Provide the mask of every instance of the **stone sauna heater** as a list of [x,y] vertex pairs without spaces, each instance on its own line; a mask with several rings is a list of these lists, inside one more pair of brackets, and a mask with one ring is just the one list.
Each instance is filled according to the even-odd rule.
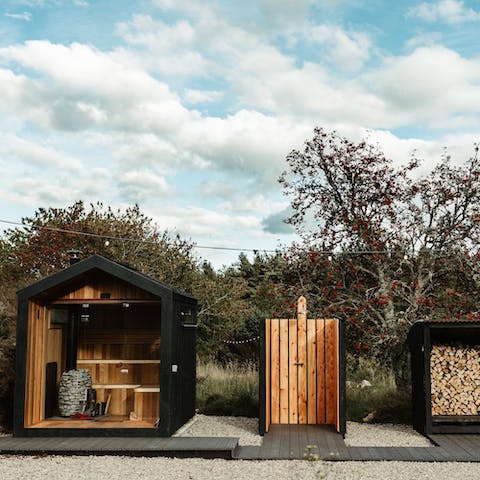
[[408,339],[411,352],[413,423],[415,429],[423,434],[436,433],[480,433],[480,323],[471,321],[446,320],[416,322],[411,328]]

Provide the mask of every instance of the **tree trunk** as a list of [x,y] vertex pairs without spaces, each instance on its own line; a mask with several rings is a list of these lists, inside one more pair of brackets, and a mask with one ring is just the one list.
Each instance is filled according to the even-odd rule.
[[410,355],[406,344],[399,343],[393,350],[391,357],[395,383],[397,390],[402,393],[410,393],[411,389]]

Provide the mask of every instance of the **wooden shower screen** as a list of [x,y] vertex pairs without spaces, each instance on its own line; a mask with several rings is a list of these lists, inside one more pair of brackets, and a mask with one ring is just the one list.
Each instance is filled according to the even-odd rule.
[[332,424],[340,432],[339,381],[340,366],[339,323],[338,319],[307,319],[305,297],[300,297],[298,301],[298,317],[294,319],[266,319],[265,327],[265,431],[269,430],[270,424]]

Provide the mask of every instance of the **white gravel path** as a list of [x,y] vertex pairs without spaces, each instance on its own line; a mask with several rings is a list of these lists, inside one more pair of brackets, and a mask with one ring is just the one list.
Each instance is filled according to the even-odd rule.
[[280,480],[287,479],[318,480],[322,478],[338,480],[388,480],[432,480],[477,480],[480,476],[480,464],[458,463],[415,463],[393,462],[318,462],[296,461],[236,461],[214,460],[119,457],[34,457],[0,456],[0,479],[5,480],[115,480],[119,479],[166,480],[208,480],[225,479],[246,480],[271,479]]

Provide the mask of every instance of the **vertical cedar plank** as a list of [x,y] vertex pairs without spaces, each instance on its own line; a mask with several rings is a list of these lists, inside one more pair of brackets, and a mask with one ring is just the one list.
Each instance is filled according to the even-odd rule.
[[316,398],[316,374],[317,370],[316,361],[316,323],[315,319],[308,319],[307,322],[307,390],[308,394],[307,407],[307,424],[316,424],[317,420],[316,409],[317,411]]
[[289,394],[289,423],[294,424],[298,423],[298,369],[297,365],[298,361],[297,348],[297,319],[291,319],[288,321],[289,335],[289,346],[288,350],[289,368],[288,374]]
[[40,398],[38,410],[38,420],[39,422],[45,419],[45,400],[46,378],[46,362],[47,336],[48,332],[47,315],[47,310],[44,305],[41,309],[41,326],[40,324],[42,338],[41,343],[42,352],[40,358],[36,360],[39,362],[39,375],[38,379],[40,383],[39,388],[39,392]]
[[297,360],[298,364],[297,368],[298,380],[298,390],[297,394],[298,400],[298,424],[307,424],[307,338],[306,340],[307,332],[307,309],[305,297],[301,296],[298,301],[297,339]]
[[289,372],[288,353],[289,345],[288,341],[289,333],[289,320],[279,320],[280,344],[279,356],[280,368],[280,377],[279,381],[280,389],[280,419],[279,423],[284,424],[289,424]]
[[336,390],[335,388],[336,394],[336,431],[340,432],[341,427],[340,422],[340,367],[341,369],[340,360],[341,362],[340,353],[340,322],[337,318],[335,321],[335,330],[336,340],[335,344],[336,348],[336,369],[335,376]]
[[325,327],[325,319],[316,319],[316,327],[317,371],[317,424],[326,424],[325,413],[325,365],[324,361],[325,355],[325,341],[324,337]]
[[270,358],[271,366],[270,372],[271,392],[271,415],[270,424],[280,424],[280,381],[279,377],[280,369],[279,344],[280,340],[279,321],[275,319],[270,321],[271,327],[271,333],[270,337],[271,341],[271,360]]
[[328,319],[326,322],[326,423],[336,425],[337,421],[338,377],[338,340],[336,320]]
[[265,408],[265,429],[268,433],[270,423],[271,403],[271,388],[270,377],[271,365],[270,350],[271,338],[270,334],[271,328],[271,320],[265,320],[265,367],[265,400],[266,403]]
[[33,326],[34,304],[30,300],[28,303],[28,313],[27,336],[26,368],[25,400],[25,407],[24,424],[26,428],[32,424],[32,397],[33,393],[32,389],[33,385],[32,377],[33,341],[33,337],[32,330]]

